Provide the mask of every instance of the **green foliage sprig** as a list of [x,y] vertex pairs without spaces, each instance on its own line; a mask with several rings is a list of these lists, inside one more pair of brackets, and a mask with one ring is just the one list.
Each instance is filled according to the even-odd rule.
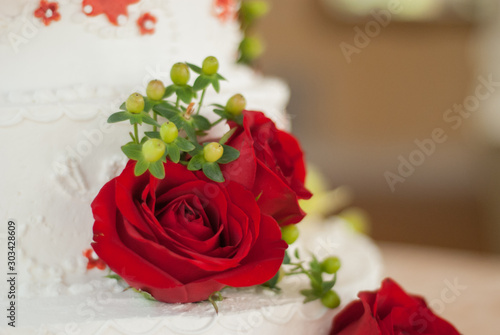
[[[134,172],[137,177],[148,171],[157,178],[161,179],[165,177],[164,163],[168,161],[185,165],[191,171],[202,170],[207,177],[218,182],[224,182],[225,180],[220,168],[220,164],[227,164],[239,158],[240,152],[232,147],[225,144],[234,131],[227,132],[218,142],[200,142],[199,138],[206,135],[216,125],[221,122],[230,120],[240,124],[243,120],[242,112],[246,106],[246,99],[240,94],[236,94],[227,101],[226,106],[218,104],[212,106],[213,112],[219,116],[218,120],[212,123],[204,116],[199,114],[202,107],[207,90],[211,87],[218,94],[220,90],[220,82],[226,80],[223,76],[218,73],[219,64],[217,58],[209,56],[203,62],[201,67],[190,63],[177,63],[172,66],[170,73],[171,84],[167,87],[160,80],[154,80],[149,83],[146,89],[146,96],[136,93],[131,94],[128,98],[120,107],[120,111],[113,114],[107,119],[109,123],[129,121],[133,128],[130,133],[131,141],[121,147],[124,154],[130,159],[136,161]],[[145,124],[153,127],[149,130],[145,130],[141,138],[138,127]],[[191,76],[191,70],[197,75],[192,86],[189,84]],[[201,95],[198,100],[198,94],[201,90]]]
[[[297,261],[292,261],[287,251],[283,264],[287,267],[284,267],[276,274],[274,278],[267,282],[266,286],[274,290],[279,290],[278,284],[283,276],[301,275],[305,275],[309,278],[310,288],[299,291],[304,297],[304,304],[319,299],[324,306],[332,309],[340,306],[340,298],[333,288],[337,279],[337,273],[341,265],[340,260],[336,257],[327,257],[321,262],[313,255],[309,262],[301,261],[299,251],[297,248],[294,255]],[[309,269],[305,266],[309,264]],[[289,268],[288,271],[284,269]]]

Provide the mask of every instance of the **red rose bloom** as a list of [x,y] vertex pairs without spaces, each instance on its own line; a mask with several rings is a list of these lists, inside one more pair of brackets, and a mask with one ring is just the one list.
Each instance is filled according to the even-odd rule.
[[359,295],[360,300],[355,301],[346,307],[335,317],[330,335],[447,335],[459,335],[459,333],[451,324],[435,315],[427,306],[424,300],[417,296],[409,295],[391,279],[385,279],[379,291],[375,292],[360,292]]
[[148,292],[158,300],[171,303],[184,303],[205,300],[214,292],[226,286],[241,287],[261,284],[272,278],[278,270],[283,260],[286,244],[281,238],[279,225],[270,217],[261,213],[252,193],[236,183],[219,184],[210,181],[200,172],[190,172],[185,166],[169,162],[165,166],[166,177],[161,181],[146,173],[139,177],[134,176],[134,162],[129,162],[122,174],[105,185],[91,205],[95,219],[93,248],[100,258],[132,287]]
[[261,112],[249,111],[244,111],[243,128],[233,122],[229,123],[232,128],[237,127],[236,131],[226,144],[240,150],[240,158],[233,162],[221,167],[226,179],[238,182],[253,192],[263,213],[270,215],[282,226],[300,222],[305,215],[298,203],[298,199],[309,199],[312,195],[304,186],[306,172],[303,153],[298,142],[291,134],[277,129],[274,123]]

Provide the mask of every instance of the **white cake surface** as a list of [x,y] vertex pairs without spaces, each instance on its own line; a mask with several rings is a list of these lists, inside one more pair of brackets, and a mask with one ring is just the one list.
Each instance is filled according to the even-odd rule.
[[220,314],[216,314],[211,304],[207,302],[187,304],[168,304],[150,301],[131,291],[125,291],[112,279],[97,279],[85,284],[88,288],[86,293],[58,297],[23,299],[19,301],[19,323],[16,331],[8,330],[6,334],[42,334],[46,335],[67,334],[154,334],[179,335],[198,334],[209,335],[262,334],[275,334],[279,335],[308,334],[326,335],[330,329],[333,317],[341,308],[354,299],[360,290],[375,289],[379,283],[382,270],[379,251],[368,238],[353,231],[343,220],[335,219],[316,227],[305,235],[298,247],[303,258],[311,251],[322,258],[328,255],[337,255],[341,260],[342,266],[338,273],[338,279],[334,288],[342,299],[342,306],[334,310],[324,308],[318,300],[303,305],[303,297],[299,294],[300,289],[309,288],[306,276],[297,276],[287,277],[280,283],[281,293],[275,293],[265,288],[227,289],[221,291],[225,299],[218,303]]

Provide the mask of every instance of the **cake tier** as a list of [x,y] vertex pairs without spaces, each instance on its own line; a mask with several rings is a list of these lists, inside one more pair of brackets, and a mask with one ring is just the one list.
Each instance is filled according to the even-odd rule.
[[[58,4],[57,10],[42,6],[40,0],[0,0],[0,55],[3,64],[0,68],[0,94],[18,95],[33,90],[59,89],[79,85],[84,83],[93,87],[115,87],[124,83],[144,83],[145,77],[152,76],[157,77],[159,73],[168,73],[173,62],[189,60],[198,63],[211,54],[219,59],[222,73],[228,73],[228,67],[235,62],[241,35],[234,11],[237,1],[225,1],[226,5],[217,6],[219,2],[208,0],[122,0],[108,1],[86,0],[82,1],[66,0],[44,2]],[[43,17],[35,17],[35,10],[41,8],[48,25],[43,24]],[[141,26],[152,29],[150,34],[141,34]],[[50,21],[59,14],[61,19]]]
[[[85,280],[86,259],[81,253],[91,245],[93,220],[90,203],[104,184],[122,171],[125,164],[125,158],[119,147],[129,141],[130,125],[123,123],[110,125],[106,123],[108,116],[117,111],[120,104],[131,91],[120,92],[77,87],[65,90],[74,94],[55,92],[51,96],[55,99],[35,98],[23,104],[9,104],[0,106],[0,141],[6,145],[0,146],[0,156],[7,158],[0,175],[2,190],[0,194],[0,212],[5,223],[11,218],[17,223],[17,266],[20,273],[19,290],[22,296],[54,296],[73,292],[72,285]],[[288,98],[288,89],[280,80],[262,78],[246,68],[236,68],[227,75],[229,83],[223,82],[221,94],[207,93],[205,106],[214,103],[224,103],[233,94],[243,92],[247,98],[249,108],[264,111],[282,127],[288,127],[285,109]],[[212,131],[220,136],[228,130],[221,124]],[[216,115],[202,108],[202,113],[208,117]],[[5,274],[6,261],[1,261],[2,270]],[[8,284],[3,280],[0,285],[2,289]]]
[[261,288],[235,289],[231,288],[223,290],[224,301],[218,303],[220,314],[216,314],[211,304],[207,302],[192,304],[168,304],[149,301],[130,291],[122,292],[122,288],[113,279],[101,279],[82,285],[79,289],[88,291],[83,294],[50,298],[22,299],[18,301],[19,311],[19,321],[15,334],[41,334],[48,335],[65,333],[70,334],[145,334],[186,335],[191,334],[206,335],[210,334],[219,335],[251,334],[298,335],[309,334],[326,335],[330,329],[333,315],[354,298],[360,290],[375,289],[380,281],[381,271],[381,260],[378,250],[369,239],[356,233],[343,221],[338,220],[321,225],[315,225],[315,229],[303,241],[310,245],[299,245],[302,255],[307,255],[307,249],[323,257],[327,255],[338,255],[342,261],[342,266],[338,273],[338,280],[335,288],[342,300],[341,308],[333,310],[325,309],[318,300],[304,305],[299,290],[308,287],[307,278],[300,276],[285,277],[280,284],[282,291],[277,293]]

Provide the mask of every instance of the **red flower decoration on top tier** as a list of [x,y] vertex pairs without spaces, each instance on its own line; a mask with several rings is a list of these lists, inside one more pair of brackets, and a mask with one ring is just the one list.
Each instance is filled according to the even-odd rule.
[[155,32],[155,26],[157,21],[156,17],[149,13],[143,13],[145,14],[141,15],[137,21],[137,24],[139,28],[141,35],[152,34]]
[[273,121],[266,117],[262,112],[243,111],[244,118],[242,127],[234,122],[229,122],[231,128],[238,128],[227,144],[239,150],[241,154],[240,159],[221,167],[228,178],[241,184],[253,192],[258,200],[259,206],[264,213],[270,215],[282,226],[300,222],[305,215],[298,203],[298,199],[309,199],[312,195],[304,186],[306,172],[303,152],[297,139],[287,132],[277,129]]
[[82,9],[85,14],[89,16],[96,16],[101,14],[105,14],[110,22],[115,25],[118,25],[118,19],[120,15],[128,16],[127,7],[132,4],[139,2],[139,0],[83,0],[82,5]]
[[216,16],[222,21],[227,21],[236,18],[237,10],[238,10],[236,1],[234,0],[214,0],[214,11]]
[[57,2],[49,2],[45,0],[41,0],[40,3],[39,7],[35,10],[34,15],[35,17],[40,18],[45,26],[47,26],[53,21],[59,21],[61,17],[60,13],[58,12],[58,8],[59,6]]

